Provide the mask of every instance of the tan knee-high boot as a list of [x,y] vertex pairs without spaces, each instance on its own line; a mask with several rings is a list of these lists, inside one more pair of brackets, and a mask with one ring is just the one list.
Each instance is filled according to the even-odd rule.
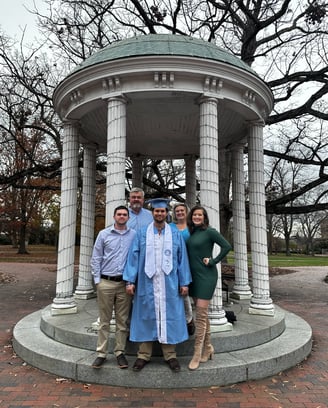
[[211,343],[211,339],[210,322],[208,318],[207,319],[206,332],[205,334],[203,350],[200,362],[207,362],[210,358],[211,360],[214,353],[214,348],[212,344]]
[[196,370],[199,366],[202,354],[203,347],[206,330],[208,313],[208,308],[200,307],[196,307],[196,330],[195,334],[194,353],[193,357],[189,364],[189,370]]

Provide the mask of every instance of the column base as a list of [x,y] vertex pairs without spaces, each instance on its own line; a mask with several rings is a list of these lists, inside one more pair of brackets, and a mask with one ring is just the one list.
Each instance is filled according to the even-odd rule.
[[275,316],[275,309],[273,304],[269,305],[257,305],[251,304],[248,310],[249,314],[254,315]]
[[250,292],[231,292],[229,296],[230,299],[241,300],[247,300],[252,298],[252,293]]
[[233,330],[233,326],[231,322],[230,324],[225,318],[226,322],[227,323],[221,323],[211,320],[211,333],[224,332],[231,331]]
[[75,314],[77,313],[77,305],[73,297],[68,298],[60,299],[55,298],[51,306],[51,315],[54,316],[58,315]]
[[227,318],[225,317],[225,313],[223,309],[221,312],[217,313],[210,312],[209,314],[209,318],[211,327],[211,332],[218,332],[231,331],[232,329],[232,324],[228,322]]
[[93,289],[89,290],[85,290],[77,289],[76,290],[74,293],[74,298],[76,299],[83,300],[87,300],[93,298],[97,296],[97,294]]

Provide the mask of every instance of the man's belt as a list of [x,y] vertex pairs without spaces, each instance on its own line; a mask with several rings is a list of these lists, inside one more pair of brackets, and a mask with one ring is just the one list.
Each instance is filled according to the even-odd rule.
[[105,275],[101,275],[101,278],[107,280],[118,282],[124,281],[123,280],[123,279],[122,275],[112,276]]

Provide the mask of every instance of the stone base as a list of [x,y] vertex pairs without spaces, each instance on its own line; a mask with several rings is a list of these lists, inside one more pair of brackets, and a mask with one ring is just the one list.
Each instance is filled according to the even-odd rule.
[[[181,373],[172,373],[167,364],[164,363],[159,344],[155,343],[151,362],[140,373],[135,373],[132,369],[122,370],[118,368],[113,352],[115,339],[112,325],[109,341],[109,352],[107,360],[101,369],[97,370],[90,367],[96,356],[97,331],[93,329],[92,324],[97,321],[98,313],[96,298],[86,301],[77,301],[78,313],[53,316],[51,305],[22,319],[14,328],[13,339],[13,346],[16,353],[29,364],[51,373],[82,382],[142,388],[184,388],[218,386],[239,382],[258,379],[273,375],[296,365],[306,358],[311,351],[312,341],[312,331],[310,326],[299,317],[276,306],[274,316],[248,314],[249,302],[240,302],[229,306],[229,310],[233,310],[237,318],[230,331],[212,332],[211,340],[215,350],[214,359],[200,365],[199,369],[192,371],[187,369],[193,353],[194,335],[185,342],[177,345],[177,355],[182,368]],[[138,345],[128,341],[126,353],[130,368],[136,357]]]
[[71,307],[63,307],[59,308],[53,307],[51,309],[51,315],[53,316],[66,315],[73,314],[77,314],[78,308],[77,310],[77,306],[73,306]]

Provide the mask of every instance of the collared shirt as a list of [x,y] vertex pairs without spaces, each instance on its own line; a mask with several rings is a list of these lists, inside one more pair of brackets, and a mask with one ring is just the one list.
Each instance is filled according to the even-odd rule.
[[151,211],[147,210],[148,209],[141,208],[140,212],[138,213],[133,212],[131,208],[129,208],[129,219],[127,223],[127,226],[137,231],[138,230],[148,225],[153,221],[153,217]]
[[122,275],[130,246],[135,236],[136,232],[134,229],[128,228],[125,230],[116,230],[113,225],[100,231],[95,242],[91,259],[91,270],[95,284],[100,283],[101,275],[114,276]]

